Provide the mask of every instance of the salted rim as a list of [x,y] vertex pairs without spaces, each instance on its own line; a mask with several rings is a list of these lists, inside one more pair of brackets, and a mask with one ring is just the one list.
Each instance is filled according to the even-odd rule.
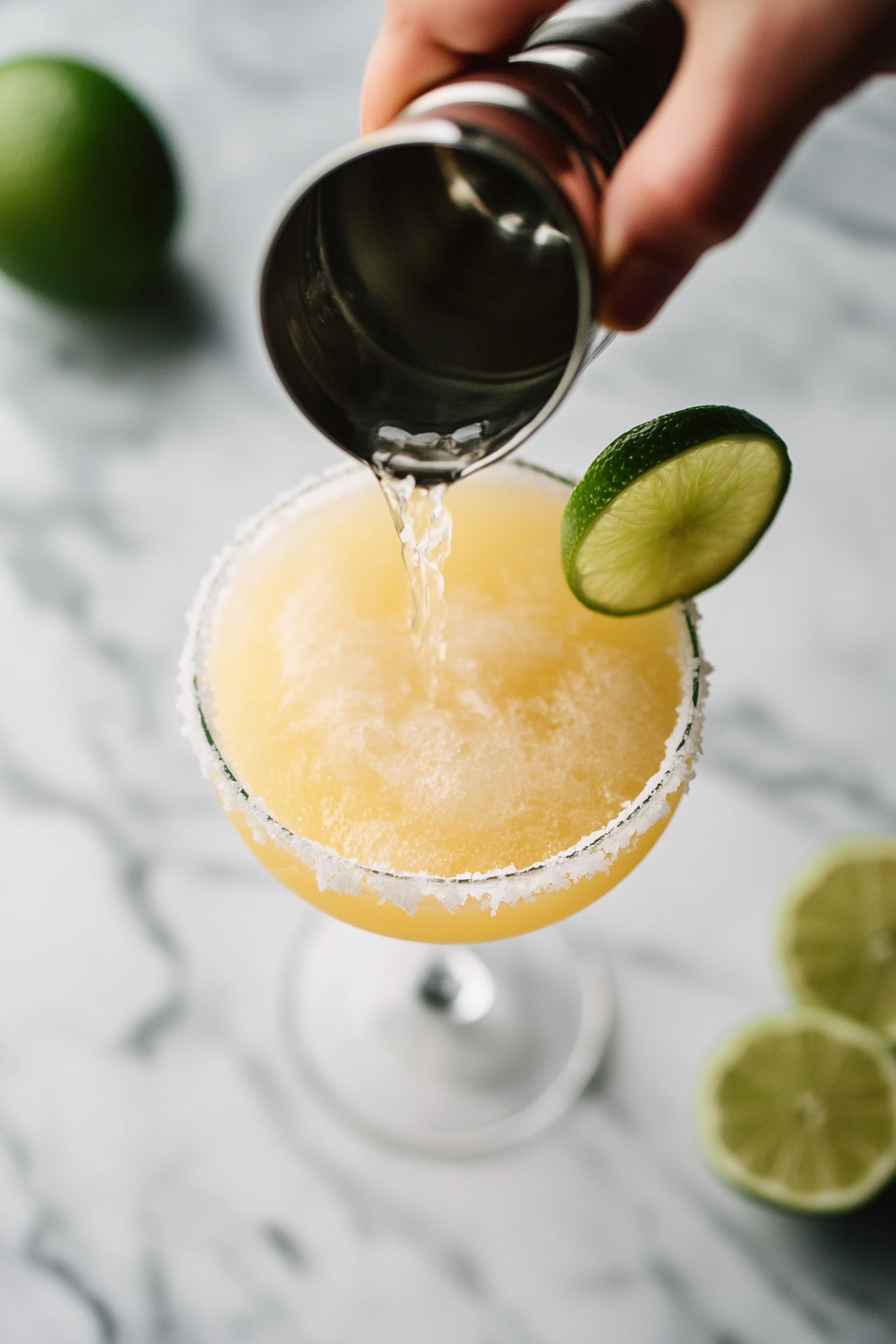
[[[244,788],[214,741],[213,710],[203,709],[202,663],[205,641],[230,590],[230,578],[245,555],[256,553],[284,522],[370,478],[367,467],[351,463],[307,479],[242,524],[233,539],[213,561],[186,616],[188,632],[179,665],[177,703],[183,717],[183,732],[190,742],[205,777],[214,784],[224,810],[243,812],[257,841],[269,839],[304,863],[315,875],[319,890],[358,896],[363,888],[413,914],[422,895],[434,896],[452,913],[469,899],[495,911],[501,904],[533,899],[539,894],[562,890],[579,881],[607,872],[616,858],[670,811],[669,798],[687,790],[701,746],[703,714],[710,668],[703,658],[697,631],[699,616],[693,602],[675,602],[680,614],[679,656],[682,693],[675,726],[667,740],[663,762],[641,791],[610,823],[549,858],[522,868],[510,867],[448,876],[401,872],[382,866],[368,866],[325,845],[292,832],[272,815],[263,799]],[[575,482],[517,459],[495,469],[531,471],[571,488]]]

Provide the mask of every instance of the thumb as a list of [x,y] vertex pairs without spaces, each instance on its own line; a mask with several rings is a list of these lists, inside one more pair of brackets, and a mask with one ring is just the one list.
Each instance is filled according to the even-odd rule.
[[746,219],[800,133],[825,104],[846,91],[834,70],[829,41],[806,31],[803,8],[778,0],[774,3],[682,5],[692,11],[680,67],[661,106],[621,160],[609,184],[603,205],[602,266],[605,279],[601,316],[604,323],[619,330],[634,330],[648,323],[705,249],[731,236]]

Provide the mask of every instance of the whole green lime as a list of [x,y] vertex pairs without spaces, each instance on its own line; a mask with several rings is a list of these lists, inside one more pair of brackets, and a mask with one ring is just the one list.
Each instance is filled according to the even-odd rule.
[[177,214],[178,190],[170,153],[150,116],[121,85],[100,70],[73,60],[42,56],[17,59],[0,67],[0,267],[16,281],[56,301],[79,307],[100,307],[121,303],[140,295],[158,269]]

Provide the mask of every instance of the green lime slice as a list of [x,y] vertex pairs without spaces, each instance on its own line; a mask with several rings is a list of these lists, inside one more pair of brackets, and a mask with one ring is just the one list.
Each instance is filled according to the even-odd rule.
[[679,598],[688,598],[721,581],[752,550],[774,517],[789,483],[790,463],[785,444],[769,426],[744,410],[705,405],[671,413],[640,425],[618,438],[596,458],[568,500],[561,529],[562,562],[571,590],[588,607],[612,615],[636,614],[663,606]]
[[723,1179],[749,1194],[790,1209],[818,1213],[842,1212],[856,1207],[876,1194],[896,1172],[896,1066],[882,1037],[862,1025],[821,1009],[803,1008],[749,1025],[729,1038],[706,1067],[698,1095],[698,1131],[707,1161]]
[[779,928],[779,947],[785,973],[796,998],[805,1003],[825,1007],[868,1024],[896,1043],[896,835],[856,837],[828,847],[798,876],[783,903]]

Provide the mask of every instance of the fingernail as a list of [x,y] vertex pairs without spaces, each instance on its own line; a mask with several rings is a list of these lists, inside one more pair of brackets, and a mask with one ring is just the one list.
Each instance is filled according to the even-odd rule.
[[602,304],[602,319],[606,324],[621,330],[635,330],[647,324],[654,316],[691,267],[692,263],[674,262],[650,253],[636,252],[623,259],[609,278]]

